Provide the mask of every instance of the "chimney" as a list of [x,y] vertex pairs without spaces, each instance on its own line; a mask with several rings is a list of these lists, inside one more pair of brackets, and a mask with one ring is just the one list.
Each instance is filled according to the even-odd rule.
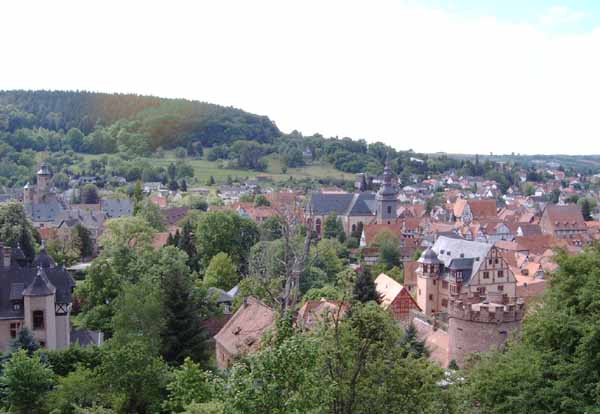
[[10,247],[6,246],[4,246],[3,251],[3,267],[5,268],[9,268],[11,265],[11,256],[12,252]]

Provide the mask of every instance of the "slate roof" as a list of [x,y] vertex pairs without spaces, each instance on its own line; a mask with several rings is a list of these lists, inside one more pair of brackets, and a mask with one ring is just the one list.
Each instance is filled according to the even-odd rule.
[[55,221],[61,211],[62,212],[64,210],[64,206],[60,202],[56,201],[50,201],[52,202],[37,203],[25,204],[24,207],[26,213],[31,220],[35,222],[46,222]]
[[38,275],[38,269],[32,266],[28,266],[22,267],[13,262],[10,267],[6,267],[0,266],[0,319],[19,319],[24,317],[22,305],[17,311],[13,306],[14,301],[22,301],[23,294],[38,295],[47,292],[47,289],[56,293],[56,303],[72,303],[72,290],[75,286],[75,282],[69,273],[62,267],[54,267],[43,268],[40,275]]
[[452,261],[456,259],[461,259],[465,258],[469,259],[473,259],[473,268],[472,273],[476,273],[483,262],[484,259],[488,254],[493,245],[487,243],[451,238],[444,236],[440,236],[436,241],[432,247],[432,250],[436,252],[439,260],[443,262],[446,267],[449,267]]
[[129,199],[101,199],[101,207],[102,211],[106,214],[108,218],[117,218],[127,216],[131,216],[133,213],[133,202]]
[[333,213],[342,216],[346,215],[361,216],[366,216],[373,215],[376,207],[375,194],[370,192],[364,192],[355,194],[341,193],[313,193],[306,210],[314,215],[327,215]]

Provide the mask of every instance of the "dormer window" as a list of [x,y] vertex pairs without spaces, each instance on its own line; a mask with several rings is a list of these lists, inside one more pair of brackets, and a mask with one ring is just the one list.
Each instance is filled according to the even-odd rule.
[[12,307],[13,309],[13,311],[20,311],[22,308],[22,306],[20,302],[14,302]]

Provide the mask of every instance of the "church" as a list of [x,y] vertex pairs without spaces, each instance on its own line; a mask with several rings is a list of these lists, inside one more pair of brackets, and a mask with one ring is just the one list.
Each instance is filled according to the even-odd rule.
[[381,187],[377,193],[370,192],[348,193],[316,193],[312,194],[305,210],[306,219],[312,221],[313,228],[317,234],[322,235],[324,221],[329,215],[336,214],[341,220],[347,236],[368,224],[395,224],[397,220],[398,189],[394,181],[389,161],[386,161]]
[[52,176],[47,164],[42,164],[37,173],[37,185],[26,184],[23,189],[23,203],[25,211],[27,215],[37,227],[44,227],[44,223],[48,224],[55,221],[58,216],[66,207],[63,201],[58,197],[56,193],[52,191],[50,181]]

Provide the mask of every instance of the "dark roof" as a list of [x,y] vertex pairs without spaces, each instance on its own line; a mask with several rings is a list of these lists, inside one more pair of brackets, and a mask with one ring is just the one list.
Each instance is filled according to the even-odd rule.
[[461,270],[472,269],[474,260],[473,258],[456,258],[451,261],[449,266],[447,267],[451,270]]
[[23,306],[17,309],[13,308],[13,302],[22,300],[22,296],[25,290],[31,288],[29,293],[33,294],[38,293],[38,287],[54,288],[56,293],[56,303],[72,303],[72,290],[75,286],[75,282],[69,273],[64,268],[60,267],[49,268],[43,269],[43,276],[39,276],[46,280],[36,281],[37,273],[37,268],[28,266],[24,267],[13,265],[7,268],[0,266],[0,319],[13,319],[23,318]]
[[34,222],[45,221],[55,221],[59,213],[64,210],[63,206],[60,202],[56,201],[51,202],[37,203],[27,204],[24,206],[27,214]]
[[129,199],[101,199],[101,208],[104,213],[110,218],[116,218],[126,216],[131,216],[133,213],[133,202]]
[[327,215],[333,213],[340,215],[353,215],[358,216],[374,214],[375,208],[375,194],[370,192],[364,192],[355,194],[334,194],[312,193],[307,209],[312,215]]
[[423,253],[421,256],[418,261],[419,263],[428,264],[438,264],[442,263],[438,258],[437,254],[431,248],[427,248]]
[[314,215],[327,215],[335,212],[338,215],[344,215],[353,199],[354,195],[352,194],[333,194],[313,193],[311,196],[308,207],[309,212]]
[[56,266],[56,262],[54,260],[47,252],[45,246],[44,241],[42,241],[42,245],[40,249],[39,253],[35,258],[33,263],[35,267],[49,268],[54,267]]
[[221,289],[213,287],[212,287],[208,289],[208,296],[215,299],[215,303],[219,304],[222,303],[232,303],[233,301],[233,297],[228,294],[229,293]]
[[185,217],[189,210],[189,207],[174,207],[172,208],[167,208],[162,210],[162,212],[168,225],[173,225]]
[[47,276],[43,267],[39,267],[37,271],[36,275],[33,280],[25,289],[22,293],[23,296],[47,296],[52,295],[56,292],[56,288],[52,285]]

